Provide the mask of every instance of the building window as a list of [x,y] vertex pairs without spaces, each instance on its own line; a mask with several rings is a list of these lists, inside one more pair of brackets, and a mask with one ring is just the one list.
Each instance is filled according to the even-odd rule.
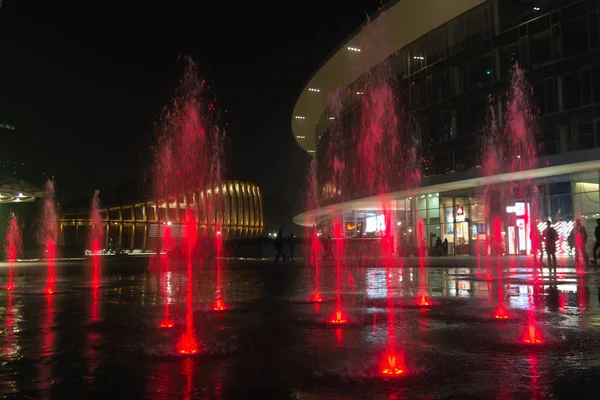
[[550,28],[545,30],[534,35],[530,36],[529,41],[530,57],[531,67],[536,68],[544,64],[544,63],[552,61],[552,36]]
[[563,110],[567,110],[579,107],[581,106],[581,84],[579,74],[578,72],[573,74],[567,75],[562,77],[563,106]]
[[563,53],[565,57],[571,56],[585,52],[588,48],[588,42],[587,23],[586,18],[580,18],[563,24]]

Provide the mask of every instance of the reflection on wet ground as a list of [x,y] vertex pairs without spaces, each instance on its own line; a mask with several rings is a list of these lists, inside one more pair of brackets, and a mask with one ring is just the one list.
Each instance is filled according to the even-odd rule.
[[[214,263],[194,263],[189,299],[186,267],[172,262],[167,273],[149,258],[126,258],[106,261],[100,288],[91,286],[91,265],[84,261],[58,263],[55,294],[43,294],[46,275],[42,264],[18,264],[14,292],[0,291],[0,360],[0,392],[16,398],[140,398],[159,399],[182,398],[371,398],[561,398],[597,398],[600,388],[600,280],[594,268],[579,276],[573,267],[535,270],[525,268],[523,260],[502,260],[502,275],[494,268],[491,281],[480,276],[474,259],[456,259],[468,267],[428,267],[422,279],[419,269],[408,262],[386,269],[372,262],[366,267],[357,262],[344,262],[340,280],[343,310],[349,322],[338,326],[327,322],[336,309],[336,266],[321,266],[319,287],[323,302],[309,302],[314,292],[313,269],[300,262],[288,267],[273,267],[270,262],[248,261],[224,266],[219,278],[223,286],[217,291],[217,269]],[[381,374],[380,365],[391,331],[406,371],[402,376],[390,378]],[[177,345],[186,328],[186,305],[190,305],[198,352],[190,356],[179,355]],[[423,288],[430,301],[429,307],[420,307],[417,300]],[[394,305],[394,330],[387,325],[390,305]],[[1,286],[7,282],[8,272],[2,268]]]

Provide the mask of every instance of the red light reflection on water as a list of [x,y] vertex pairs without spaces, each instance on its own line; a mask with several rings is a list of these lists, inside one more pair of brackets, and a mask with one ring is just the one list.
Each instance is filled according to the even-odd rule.
[[164,268],[158,273],[162,275],[162,281],[164,296],[164,306],[163,317],[159,324],[159,328],[165,329],[174,327],[175,323],[170,319],[170,306],[171,298],[170,294],[171,290],[171,274],[168,253],[172,245],[171,227],[167,225],[164,230],[161,247],[165,250],[164,256],[157,255],[157,258],[163,258],[162,267]]
[[99,256],[100,249],[99,238],[94,238],[92,242],[92,284],[91,282],[93,288],[98,288],[100,285],[100,254]]
[[45,290],[46,294],[53,294],[55,290],[55,281],[56,283],[55,274],[55,268],[56,248],[56,244],[51,238],[47,238],[45,243],[47,262],[47,267],[48,273],[47,284]]
[[[91,381],[94,377],[99,364],[100,352],[98,349],[100,343],[101,335],[100,333],[92,329],[88,329],[86,333],[86,338],[85,355],[87,367],[87,375]],[[90,307],[89,319],[90,323],[94,323],[100,321],[99,298],[100,296],[98,287],[92,287],[92,297]]]
[[22,250],[22,239],[17,215],[11,214],[8,221],[5,238],[5,251],[9,265],[9,281],[5,289],[9,291],[14,290],[13,273],[14,265],[17,260],[18,255]]
[[194,366],[194,359],[187,357],[182,360],[182,372],[185,377],[185,383],[186,381],[184,392],[184,399],[189,400],[192,398],[193,390]]
[[2,356],[6,358],[7,360],[11,360],[18,356],[18,348],[16,340],[15,329],[15,319],[13,307],[13,300],[12,293],[8,291],[8,304],[6,308],[6,320],[4,333],[3,337]]
[[222,311],[227,309],[222,294],[222,262],[221,258],[223,254],[223,238],[220,233],[220,227],[217,227],[218,234],[215,239],[215,249],[217,261],[216,272],[216,290],[214,303],[212,309],[215,311]]
[[52,367],[53,363],[49,362],[46,358],[52,358],[55,350],[55,334],[53,329],[55,310],[54,311],[53,296],[45,295],[46,305],[45,315],[42,321],[40,329],[41,331],[41,338],[40,351],[42,359],[39,363],[39,376],[37,380],[39,383],[39,390],[45,390],[51,385],[52,375]]
[[183,355],[189,355],[197,353],[198,349],[196,341],[194,324],[193,313],[192,279],[192,266],[191,261],[188,261],[188,266],[187,291],[185,301],[186,312],[185,319],[185,325],[184,330],[177,345],[178,352]]
[[187,286],[185,301],[185,306],[186,310],[184,330],[177,345],[178,352],[183,355],[190,355],[198,352],[198,347],[196,341],[193,311],[193,286],[192,255],[196,245],[197,239],[197,224],[189,208],[186,213],[186,217],[185,221],[186,227],[186,235],[185,240],[186,244]]

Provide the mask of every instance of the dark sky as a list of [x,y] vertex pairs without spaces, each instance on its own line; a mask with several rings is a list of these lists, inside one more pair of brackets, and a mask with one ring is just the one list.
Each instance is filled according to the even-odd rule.
[[0,12],[0,108],[0,117],[12,119],[19,129],[17,153],[26,160],[36,176],[55,176],[62,198],[86,196],[97,188],[107,188],[143,175],[146,166],[155,122],[168,93],[177,83],[181,66],[177,55],[188,54],[198,63],[203,74],[211,83],[216,96],[227,111],[225,120],[230,144],[227,159],[227,178],[254,181],[264,190],[267,225],[292,227],[291,219],[302,207],[306,165],[309,158],[294,141],[290,128],[291,114],[297,96],[309,77],[331,51],[380,6],[380,0],[315,0],[292,3],[279,2],[179,1],[148,2],[128,1],[99,2],[79,1],[5,0]]

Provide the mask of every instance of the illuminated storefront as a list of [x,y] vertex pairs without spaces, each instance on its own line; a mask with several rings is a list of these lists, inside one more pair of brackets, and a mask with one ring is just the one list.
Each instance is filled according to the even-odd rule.
[[[499,209],[501,244],[499,253],[509,255],[531,255],[531,229],[537,229],[543,238],[546,228],[546,221],[550,221],[559,235],[556,245],[557,255],[570,254],[568,238],[574,228],[575,220],[579,219],[588,233],[587,252],[591,253],[593,245],[593,232],[600,214],[599,181],[599,170],[590,170],[581,172],[543,177],[521,185],[535,189],[536,195],[532,198],[505,198]],[[486,215],[486,206],[482,196],[483,188],[474,186],[463,190],[425,193],[426,187],[421,190],[423,194],[395,200],[395,210],[388,216],[397,249],[404,253],[414,254],[414,249],[417,245],[417,221],[423,221],[423,236],[429,249],[434,248],[438,238],[442,241],[448,240],[448,255],[485,254],[492,238],[491,223]],[[332,225],[334,220],[341,221],[345,238],[352,240],[361,239],[379,240],[386,230],[385,213],[380,209],[345,211],[323,217],[317,225],[321,230],[335,237]],[[506,185],[498,185],[498,190],[505,189]]]

